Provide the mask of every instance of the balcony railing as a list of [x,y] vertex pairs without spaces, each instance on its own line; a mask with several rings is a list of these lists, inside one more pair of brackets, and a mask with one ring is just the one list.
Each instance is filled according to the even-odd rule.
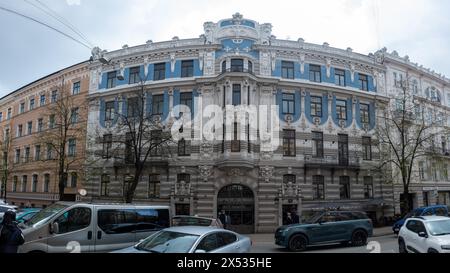
[[223,71],[222,69],[221,75],[227,73],[248,73],[254,75],[254,73],[252,69],[246,69],[239,67],[234,67],[227,69]]

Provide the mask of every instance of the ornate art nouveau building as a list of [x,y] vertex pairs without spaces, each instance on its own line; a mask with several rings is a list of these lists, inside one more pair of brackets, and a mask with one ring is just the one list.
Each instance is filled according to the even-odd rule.
[[170,41],[154,43],[150,40],[144,45],[133,47],[124,46],[121,50],[110,52],[96,51],[91,66],[88,132],[89,173],[86,185],[89,201],[121,200],[125,183],[132,170],[122,159],[107,156],[110,138],[105,132],[115,129],[114,114],[123,114],[133,90],[139,87],[139,79],[144,79],[147,92],[146,111],[170,123],[170,113],[174,106],[183,104],[200,113],[208,105],[217,105],[223,109],[227,105],[279,105],[280,145],[272,152],[260,138],[261,132],[251,132],[258,136],[257,140],[239,139],[208,141],[199,140],[200,132],[194,129],[191,134],[196,138],[177,145],[175,155],[157,155],[150,159],[137,191],[135,201],[171,205],[175,214],[195,214],[203,216],[215,216],[222,208],[231,216],[233,228],[243,232],[270,232],[283,223],[283,217],[287,211],[296,210],[299,215],[305,217],[317,210],[332,207],[367,211],[374,220],[393,214],[393,186],[383,181],[375,169],[380,158],[374,135],[378,110],[389,105],[383,52],[367,56],[355,53],[350,48],[343,50],[330,47],[327,43],[319,45],[298,41],[278,40],[272,34],[272,26],[245,19],[238,13],[233,18],[204,24],[205,33],[198,38],[182,40],[175,37]]

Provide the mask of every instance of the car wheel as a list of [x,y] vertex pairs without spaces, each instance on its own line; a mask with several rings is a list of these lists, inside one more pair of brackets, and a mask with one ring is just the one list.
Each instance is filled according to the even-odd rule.
[[403,240],[399,240],[399,253],[404,253],[402,254],[407,253],[408,253],[406,247],[405,242]]
[[306,250],[307,244],[307,239],[304,235],[298,234],[297,235],[293,235],[289,241],[289,250],[296,252],[298,252]]
[[367,241],[368,237],[366,233],[367,232],[365,232],[361,230],[358,230],[354,232],[352,236],[352,241],[351,239],[352,246],[358,247],[362,246],[367,245]]
[[429,249],[428,252],[429,253],[435,254],[439,253],[437,250],[433,249]]

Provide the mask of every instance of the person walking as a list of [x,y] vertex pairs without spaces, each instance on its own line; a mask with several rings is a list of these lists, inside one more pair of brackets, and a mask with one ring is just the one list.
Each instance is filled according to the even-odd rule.
[[0,226],[0,253],[6,254],[13,253],[17,253],[19,246],[24,244],[25,240],[23,234],[21,230],[17,225],[16,218],[16,213],[13,211],[7,211],[4,215],[3,220]]
[[300,222],[299,216],[297,214],[295,210],[292,210],[291,216],[292,218],[292,224],[299,224]]
[[219,217],[218,217],[222,224],[224,229],[228,228],[227,227],[227,217],[224,210],[221,210],[219,214]]

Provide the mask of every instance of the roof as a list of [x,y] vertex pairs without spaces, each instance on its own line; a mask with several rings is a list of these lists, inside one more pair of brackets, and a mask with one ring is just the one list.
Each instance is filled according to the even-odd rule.
[[413,217],[408,219],[408,220],[411,219],[420,219],[426,221],[435,221],[450,220],[450,218],[449,217],[441,216],[421,216],[417,217]]
[[192,226],[191,226],[181,226],[177,227],[173,227],[165,229],[163,230],[166,231],[175,232],[191,234],[200,236],[206,233],[216,230],[220,230],[219,228],[213,227]]

